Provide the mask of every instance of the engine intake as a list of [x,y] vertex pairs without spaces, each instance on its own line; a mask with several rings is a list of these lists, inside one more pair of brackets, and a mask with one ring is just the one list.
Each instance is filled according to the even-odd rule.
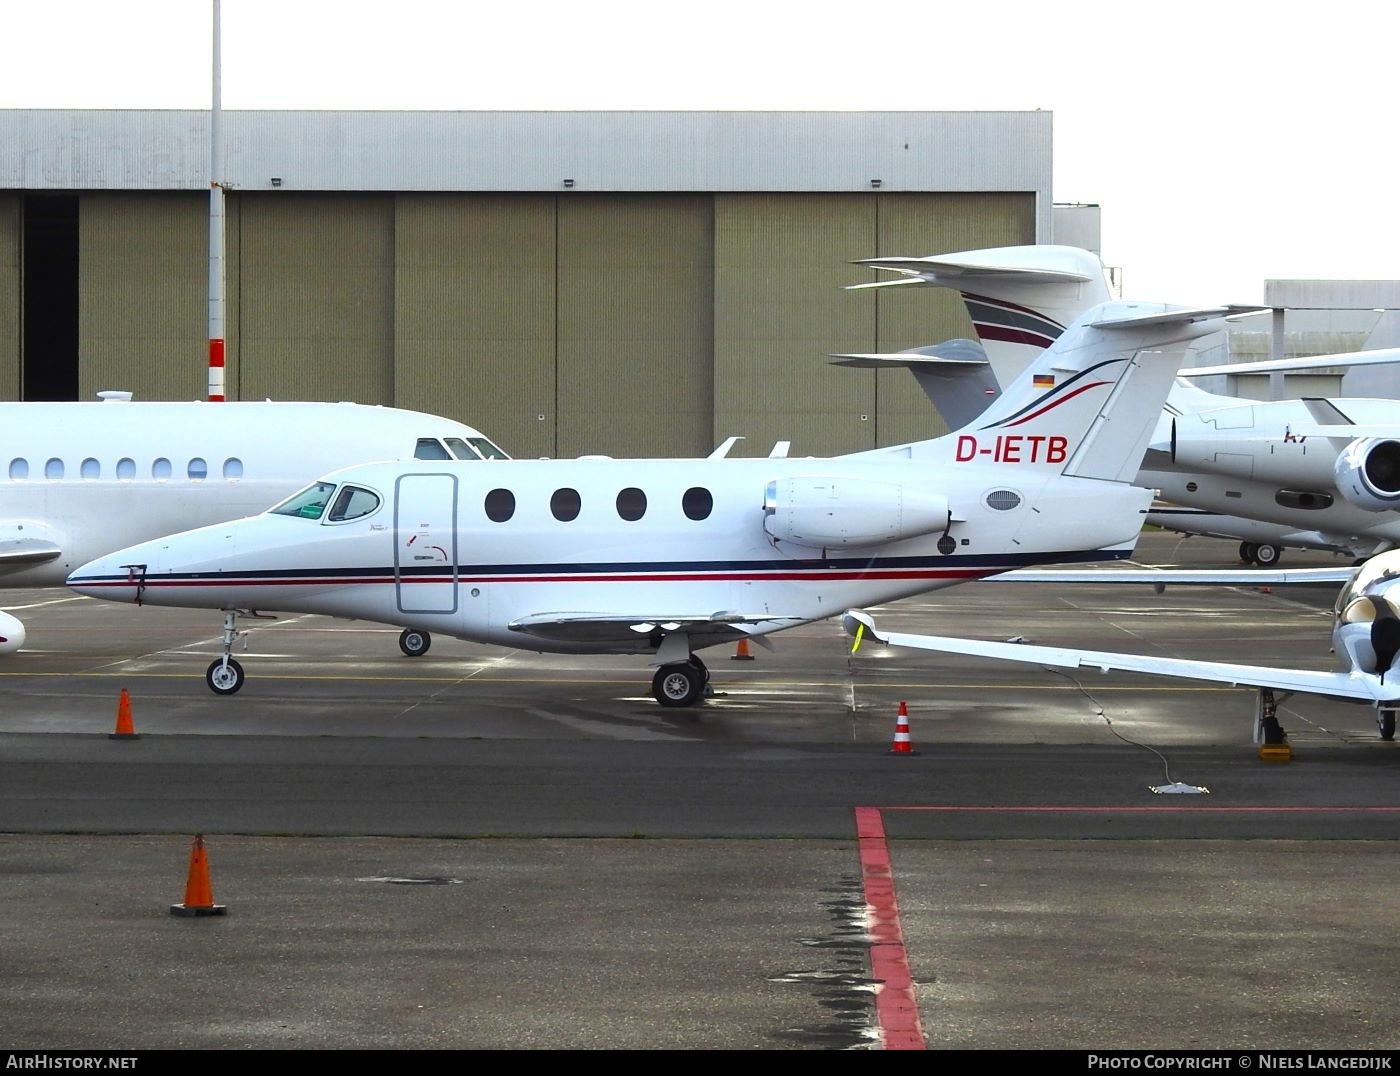
[[1360,438],[1350,443],[1338,457],[1335,466],[1335,477],[1338,490],[1349,503],[1370,511],[1390,511],[1400,506],[1400,440],[1385,438]]

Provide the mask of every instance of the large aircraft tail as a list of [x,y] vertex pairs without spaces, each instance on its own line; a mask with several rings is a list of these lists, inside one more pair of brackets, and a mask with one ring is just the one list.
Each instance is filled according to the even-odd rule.
[[1073,476],[1131,483],[1136,475],[1189,341],[1220,329],[1228,308],[1191,309],[1163,304],[1115,301],[1095,306],[1076,321],[1036,358],[978,418],[944,437],[910,446],[911,454],[952,449],[952,463],[1004,463],[1010,472],[1026,474],[1028,469],[1049,470]]
[[959,292],[1000,386],[1007,386],[1038,354],[1061,336],[1067,327],[1092,307],[1114,300],[1104,266],[1099,256],[1077,246],[1027,245],[918,257],[890,257],[862,259],[854,263],[901,274],[896,278],[851,285],[848,290],[914,285],[945,287]]

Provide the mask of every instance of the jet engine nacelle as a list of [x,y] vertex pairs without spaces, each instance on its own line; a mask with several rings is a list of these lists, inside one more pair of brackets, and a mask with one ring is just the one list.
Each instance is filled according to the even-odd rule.
[[18,619],[7,613],[0,611],[0,655],[7,655],[18,651],[24,644],[26,637],[26,632],[24,626]]
[[947,496],[909,488],[896,483],[834,477],[806,476],[775,480],[766,486],[764,506],[766,532],[776,540],[817,548],[877,545],[920,535],[947,531],[952,518]]
[[1337,458],[1334,471],[1336,486],[1343,497],[1351,504],[1370,511],[1389,511],[1400,508],[1400,440],[1384,438],[1360,438],[1350,443]]

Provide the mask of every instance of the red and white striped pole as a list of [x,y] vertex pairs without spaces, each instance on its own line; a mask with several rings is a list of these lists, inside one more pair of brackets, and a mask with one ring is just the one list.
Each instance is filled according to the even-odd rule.
[[224,236],[223,142],[221,134],[220,0],[213,0],[213,76],[210,124],[210,192],[209,251],[209,318],[208,401],[219,402],[225,401],[224,298],[225,287]]

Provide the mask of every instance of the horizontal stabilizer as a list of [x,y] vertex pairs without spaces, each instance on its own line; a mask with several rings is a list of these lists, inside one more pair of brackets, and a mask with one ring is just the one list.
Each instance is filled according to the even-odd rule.
[[986,366],[990,364],[985,350],[979,342],[957,338],[940,344],[891,353],[848,353],[832,355],[832,365],[857,368],[888,368],[935,369],[941,366]]
[[1104,330],[1135,329],[1153,326],[1194,322],[1224,317],[1231,308],[1225,307],[1212,307],[1208,308],[1184,308],[1114,317],[1090,322],[1091,327]]
[[[1077,283],[1093,280],[1094,276],[1072,269],[999,262],[995,260],[982,261],[964,254],[957,255],[918,257],[881,257],[857,260],[852,263],[891,271],[932,283],[936,280],[949,281],[974,281],[979,278],[996,278],[1003,281],[1030,284]],[[983,252],[995,259],[997,251]]]

